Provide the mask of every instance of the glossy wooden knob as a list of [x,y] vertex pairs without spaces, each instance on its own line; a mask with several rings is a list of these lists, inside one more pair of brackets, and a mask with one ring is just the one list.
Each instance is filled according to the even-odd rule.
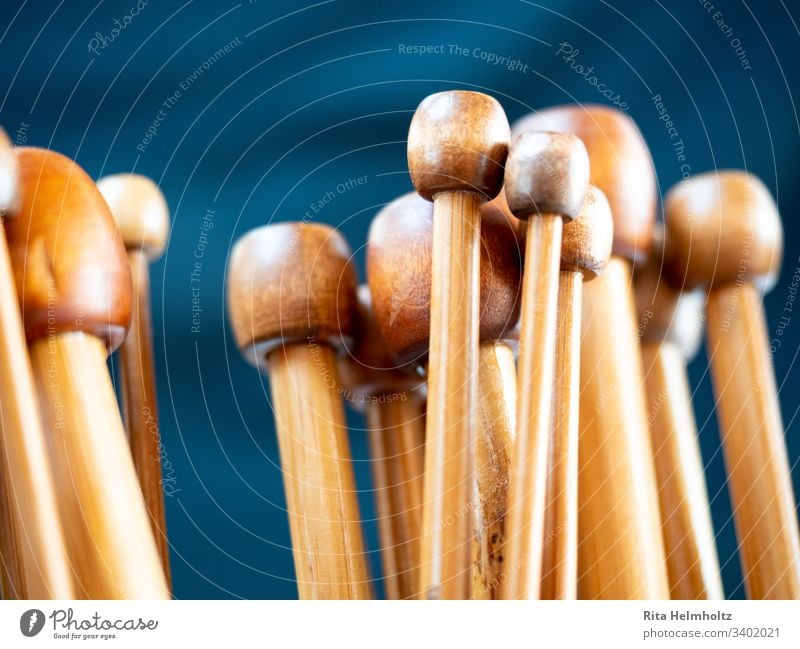
[[378,329],[372,308],[372,300],[368,285],[360,285],[357,292],[357,304],[353,337],[354,341],[350,349],[344,352],[339,367],[340,381],[347,391],[346,396],[348,402],[358,409],[370,399],[382,396],[398,396],[402,393],[422,389],[423,381],[419,376],[407,367],[400,367]]
[[12,143],[4,130],[0,127],[0,218],[12,215],[18,207],[18,176],[14,156]]
[[68,331],[82,331],[103,339],[110,351],[116,349],[123,340],[131,319],[132,283],[127,255],[109,209],[93,180],[75,162],[56,152],[35,148],[18,148],[16,153],[20,185],[21,201],[18,217],[7,221],[6,227],[20,302],[22,307],[26,335],[29,341]]
[[408,136],[408,163],[412,181],[418,193],[430,201],[439,192],[462,191],[476,192],[490,198],[497,195],[503,183],[503,170],[508,150],[510,127],[502,107],[494,98],[481,93],[466,91],[447,91],[428,96],[419,105],[412,119]]
[[514,125],[513,135],[526,132],[547,130],[571,133],[582,139],[589,155],[591,183],[603,191],[610,205],[614,222],[614,254],[635,260],[645,258],[651,247],[652,230],[656,216],[656,181],[650,153],[641,134],[632,119],[624,112],[604,106],[584,104],[579,106],[569,105],[553,107],[524,117]]
[[268,353],[280,345],[289,343],[326,342],[337,347],[350,341],[353,331],[357,281],[349,246],[340,233],[327,225],[291,222],[269,225],[254,230],[243,236],[233,247],[228,270],[228,306],[235,340],[246,357],[255,364],[263,364]]
[[169,209],[166,201],[158,186],[149,178],[136,174],[118,174],[101,178],[97,185],[109,206],[114,217],[123,240],[128,249],[142,250],[151,261],[161,256],[166,245],[169,229]]
[[568,220],[576,218],[581,210],[589,183],[589,161],[587,151],[581,140],[571,134],[545,131],[539,132],[522,133],[513,139],[506,165],[505,184],[505,195],[510,210],[521,219],[540,214],[557,214]]
[[602,273],[610,258],[613,241],[613,220],[608,202],[603,192],[591,184],[586,192],[585,198],[577,218],[565,224],[563,229],[561,251],[561,270],[582,272],[585,280],[593,279]]
[[712,286],[716,288],[742,281],[751,282],[766,291],[774,282],[781,265],[783,246],[783,230],[777,207],[768,189],[757,177],[742,171],[720,171],[700,174],[678,184],[669,191],[665,199],[665,269],[676,287]]
[[[386,206],[373,220],[368,236],[367,271],[376,321],[382,337],[401,364],[423,362],[427,354],[430,325],[433,214],[431,203],[412,193],[405,195]],[[480,337],[482,341],[516,338],[515,328],[519,319],[521,274],[521,248],[516,226],[510,222],[499,203],[488,203],[482,208],[480,278]]]

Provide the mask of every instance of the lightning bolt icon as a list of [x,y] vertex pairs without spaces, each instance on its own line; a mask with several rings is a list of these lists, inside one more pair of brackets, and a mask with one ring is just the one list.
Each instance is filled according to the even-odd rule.
[[29,632],[32,630],[38,619],[37,611],[33,611],[30,616],[29,621]]

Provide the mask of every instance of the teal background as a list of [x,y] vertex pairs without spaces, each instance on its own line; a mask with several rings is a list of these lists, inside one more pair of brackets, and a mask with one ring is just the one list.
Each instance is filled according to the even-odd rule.
[[[180,598],[290,598],[296,596],[279,464],[266,380],[244,362],[231,341],[223,297],[225,265],[232,242],[247,230],[270,221],[298,219],[330,190],[336,195],[313,218],[339,226],[352,245],[362,278],[366,229],[378,207],[410,188],[405,161],[405,137],[412,111],[424,95],[449,88],[474,88],[498,97],[512,120],[536,109],[563,102],[605,101],[557,52],[561,42],[580,50],[574,62],[586,66],[624,101],[650,143],[662,192],[681,178],[681,166],[651,98],[659,93],[681,136],[692,174],[713,168],[744,167],[759,175],[776,195],[787,229],[784,272],[765,303],[774,333],[800,256],[797,215],[800,204],[796,160],[800,146],[797,109],[799,13],[796,3],[719,0],[710,12],[702,2],[615,1],[375,2],[150,2],[102,49],[88,49],[97,32],[106,38],[136,3],[122,2],[4,2],[0,10],[0,122],[17,142],[52,147],[76,159],[93,176],[132,170],[152,176],[161,186],[173,211],[169,250],[152,269],[161,424],[174,493],[167,500],[175,595]],[[726,591],[731,598],[743,595],[706,360],[703,352],[690,368]],[[800,457],[796,418],[800,377],[795,364],[800,346],[800,314],[792,314],[774,358],[792,463]],[[380,572],[363,421],[350,412],[354,456],[373,573]],[[449,52],[449,44],[520,60],[513,70]],[[214,52],[238,38],[236,46],[196,77],[168,109],[163,104]],[[192,332],[192,271],[195,251],[203,252],[198,288],[199,332]],[[445,54],[402,55],[399,45],[444,45]],[[336,185],[365,174],[368,182],[340,194]],[[751,68],[745,69],[730,44],[738,38]],[[153,121],[161,121],[148,144],[137,150]]]

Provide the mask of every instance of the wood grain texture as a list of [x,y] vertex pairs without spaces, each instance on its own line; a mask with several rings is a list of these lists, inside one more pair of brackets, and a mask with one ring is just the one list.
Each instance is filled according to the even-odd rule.
[[432,258],[431,314],[422,534],[421,540],[420,597],[427,599],[465,599],[469,597],[471,575],[472,509],[475,432],[477,427],[478,386],[480,207],[484,197],[468,192],[439,193],[434,203],[434,220]]
[[649,405],[648,414],[654,455],[671,598],[680,600],[699,599],[724,599],[708,497],[686,370],[681,350],[673,343],[644,340],[642,344],[642,356],[645,375],[645,386]]
[[506,525],[505,573],[506,579],[502,595],[507,599],[538,598],[541,570],[543,533],[545,516],[547,455],[550,437],[555,353],[558,279],[562,229],[562,218],[556,215],[542,215],[529,219],[525,252],[526,266],[523,278],[520,347],[518,370],[517,430]]
[[418,396],[412,393],[402,393],[405,398],[383,402],[369,402],[366,407],[366,419],[369,430],[369,440],[385,590],[388,599],[411,599],[417,597],[419,584],[420,538],[424,450],[424,407]]
[[750,284],[734,285],[711,292],[707,304],[707,342],[733,510],[747,595],[753,599],[800,599],[800,537],[775,380],[768,343],[767,329],[759,292]]
[[585,599],[667,599],[669,594],[652,452],[645,414],[642,367],[631,288],[631,263],[613,256],[603,274],[583,288],[580,392],[579,479],[579,597]]
[[651,247],[653,226],[656,219],[656,180],[651,157],[640,131],[627,113],[611,107],[583,103],[579,105],[561,105],[541,110],[524,117],[515,123],[512,130],[512,136],[532,131],[555,131],[571,133],[581,139],[590,155],[591,183],[604,192],[611,207],[614,220],[614,254],[636,260],[644,259]]
[[30,347],[33,371],[51,440],[55,479],[69,557],[76,574],[76,588],[79,595],[94,599],[162,599],[169,595],[107,368],[105,342],[92,335],[79,332],[67,332],[34,341]]
[[131,324],[128,334],[119,351],[122,400],[126,427],[135,469],[140,483],[168,586],[171,584],[161,464],[162,446],[158,413],[152,326],[150,303],[149,260],[141,249],[132,249],[127,252],[130,261],[134,292]]
[[0,487],[5,493],[0,498],[0,552],[2,556],[3,596],[36,599],[68,599],[74,596],[71,573],[67,560],[44,430],[41,423],[30,364],[28,356],[3,226],[0,221],[0,429],[2,433],[0,455],[2,461]]
[[578,424],[581,302],[584,277],[580,271],[562,270],[559,276],[557,343],[555,359],[555,378],[553,398],[553,430],[548,454],[547,499],[542,561],[541,599],[577,599],[578,537]]
[[509,344],[499,343],[481,343],[479,350],[479,425],[476,446],[475,472],[477,484],[474,544],[474,558],[471,599],[498,599],[501,591],[506,515],[515,429],[517,383],[514,353]]
[[338,378],[334,353],[330,345],[311,343],[280,346],[269,354],[268,365],[290,526],[298,590],[301,599],[370,599],[371,593],[361,532],[358,504],[342,401],[336,390]]

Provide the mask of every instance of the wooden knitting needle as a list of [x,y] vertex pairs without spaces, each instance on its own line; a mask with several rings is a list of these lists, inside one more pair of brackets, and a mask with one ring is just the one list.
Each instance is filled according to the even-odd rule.
[[533,132],[520,135],[513,140],[507,161],[505,195],[510,209],[519,218],[527,220],[525,258],[527,262],[523,279],[518,389],[517,432],[510,490],[507,529],[504,599],[539,598],[546,499],[547,454],[550,441],[560,257],[563,221],[568,221],[578,216],[588,188],[589,162],[585,147],[576,136],[553,132]]
[[4,131],[0,130],[0,432],[0,458],[3,462],[0,472],[6,497],[0,500],[0,508],[6,521],[0,536],[0,553],[2,557],[2,593],[4,598],[47,599],[68,599],[74,597],[71,573],[68,565],[44,432],[40,418],[19,308],[2,217],[12,217],[19,204],[17,171],[11,145]]
[[635,124],[626,114],[604,106],[560,106],[525,117],[513,128],[515,133],[543,130],[569,132],[581,138],[589,154],[591,183],[601,189],[608,199],[614,221],[614,240],[612,256],[603,274],[583,289],[580,387],[579,484],[579,598],[638,599],[665,599],[669,595],[652,452],[645,413],[642,367],[631,286],[631,259],[644,257],[650,247],[655,214],[655,179],[650,155]]
[[635,268],[634,290],[640,325],[642,356],[649,409],[648,416],[652,438],[670,590],[672,599],[724,599],[708,495],[692,406],[686,365],[697,353],[701,341],[704,298],[700,290],[682,292],[672,287],[662,275],[663,237],[658,229],[654,249],[647,262]]
[[547,487],[547,500],[542,563],[541,599],[575,599],[577,595],[578,543],[578,462],[580,337],[581,309],[583,283],[594,279],[602,273],[610,257],[613,240],[613,221],[607,200],[600,190],[590,184],[579,217],[564,225],[560,261],[558,308],[558,323],[556,331],[555,381],[553,392],[553,411],[552,434],[548,456]]
[[700,174],[672,188],[665,199],[665,268],[676,287],[707,287],[707,343],[724,453],[746,591],[750,599],[800,599],[800,535],[764,312],[761,303],[761,291],[772,287],[782,259],[783,233],[778,210],[767,188],[754,176],[738,170]]
[[254,229],[237,242],[231,254],[228,271],[228,309],[236,341],[243,354],[253,363],[268,370],[282,466],[299,594],[302,599],[367,599],[371,597],[352,466],[334,350],[352,336],[356,303],[356,276],[349,247],[340,234],[324,224],[282,223]]
[[169,226],[169,211],[165,198],[155,183],[144,176],[133,174],[119,174],[101,178],[97,184],[111,211],[127,250],[133,281],[133,298],[131,326],[120,350],[120,365],[123,403],[126,426],[135,468],[139,479],[168,585],[170,585],[169,550],[167,538],[161,465],[162,447],[158,416],[150,293],[150,278],[148,265],[161,256],[166,245]]
[[470,592],[470,554],[472,534],[471,508],[473,463],[478,396],[478,337],[480,205],[500,192],[509,138],[509,127],[504,111],[495,99],[477,92],[451,91],[430,95],[417,107],[408,134],[408,162],[412,181],[419,195],[434,202],[430,344],[420,584],[421,599],[466,599]]
[[[511,447],[513,439],[516,387],[513,351],[507,343],[515,337],[514,329],[518,320],[521,271],[519,244],[514,225],[498,205],[487,203],[482,208],[479,304],[480,321],[478,427],[474,481],[477,494],[469,506],[474,509],[475,529],[471,533],[473,548],[471,598],[495,598],[499,592]],[[391,203],[375,217],[370,228],[367,253],[367,269],[376,320],[383,339],[401,364],[414,363],[425,365],[431,324],[432,257],[435,223],[431,204],[414,194],[408,194]]]
[[166,598],[168,593],[106,364],[107,352],[121,343],[130,319],[131,275],[122,243],[107,206],[91,178],[74,162],[55,152],[31,148],[16,150],[23,198],[19,216],[10,223],[7,231],[12,261],[35,378],[50,439],[51,454],[69,558],[75,568],[79,591],[91,598]]
[[354,346],[340,361],[340,377],[345,388],[346,402],[365,414],[368,431],[386,596],[390,599],[416,599],[419,583],[419,562],[424,450],[424,384],[418,375],[397,366],[379,333],[372,309],[369,287],[363,284],[358,290],[358,314]]

